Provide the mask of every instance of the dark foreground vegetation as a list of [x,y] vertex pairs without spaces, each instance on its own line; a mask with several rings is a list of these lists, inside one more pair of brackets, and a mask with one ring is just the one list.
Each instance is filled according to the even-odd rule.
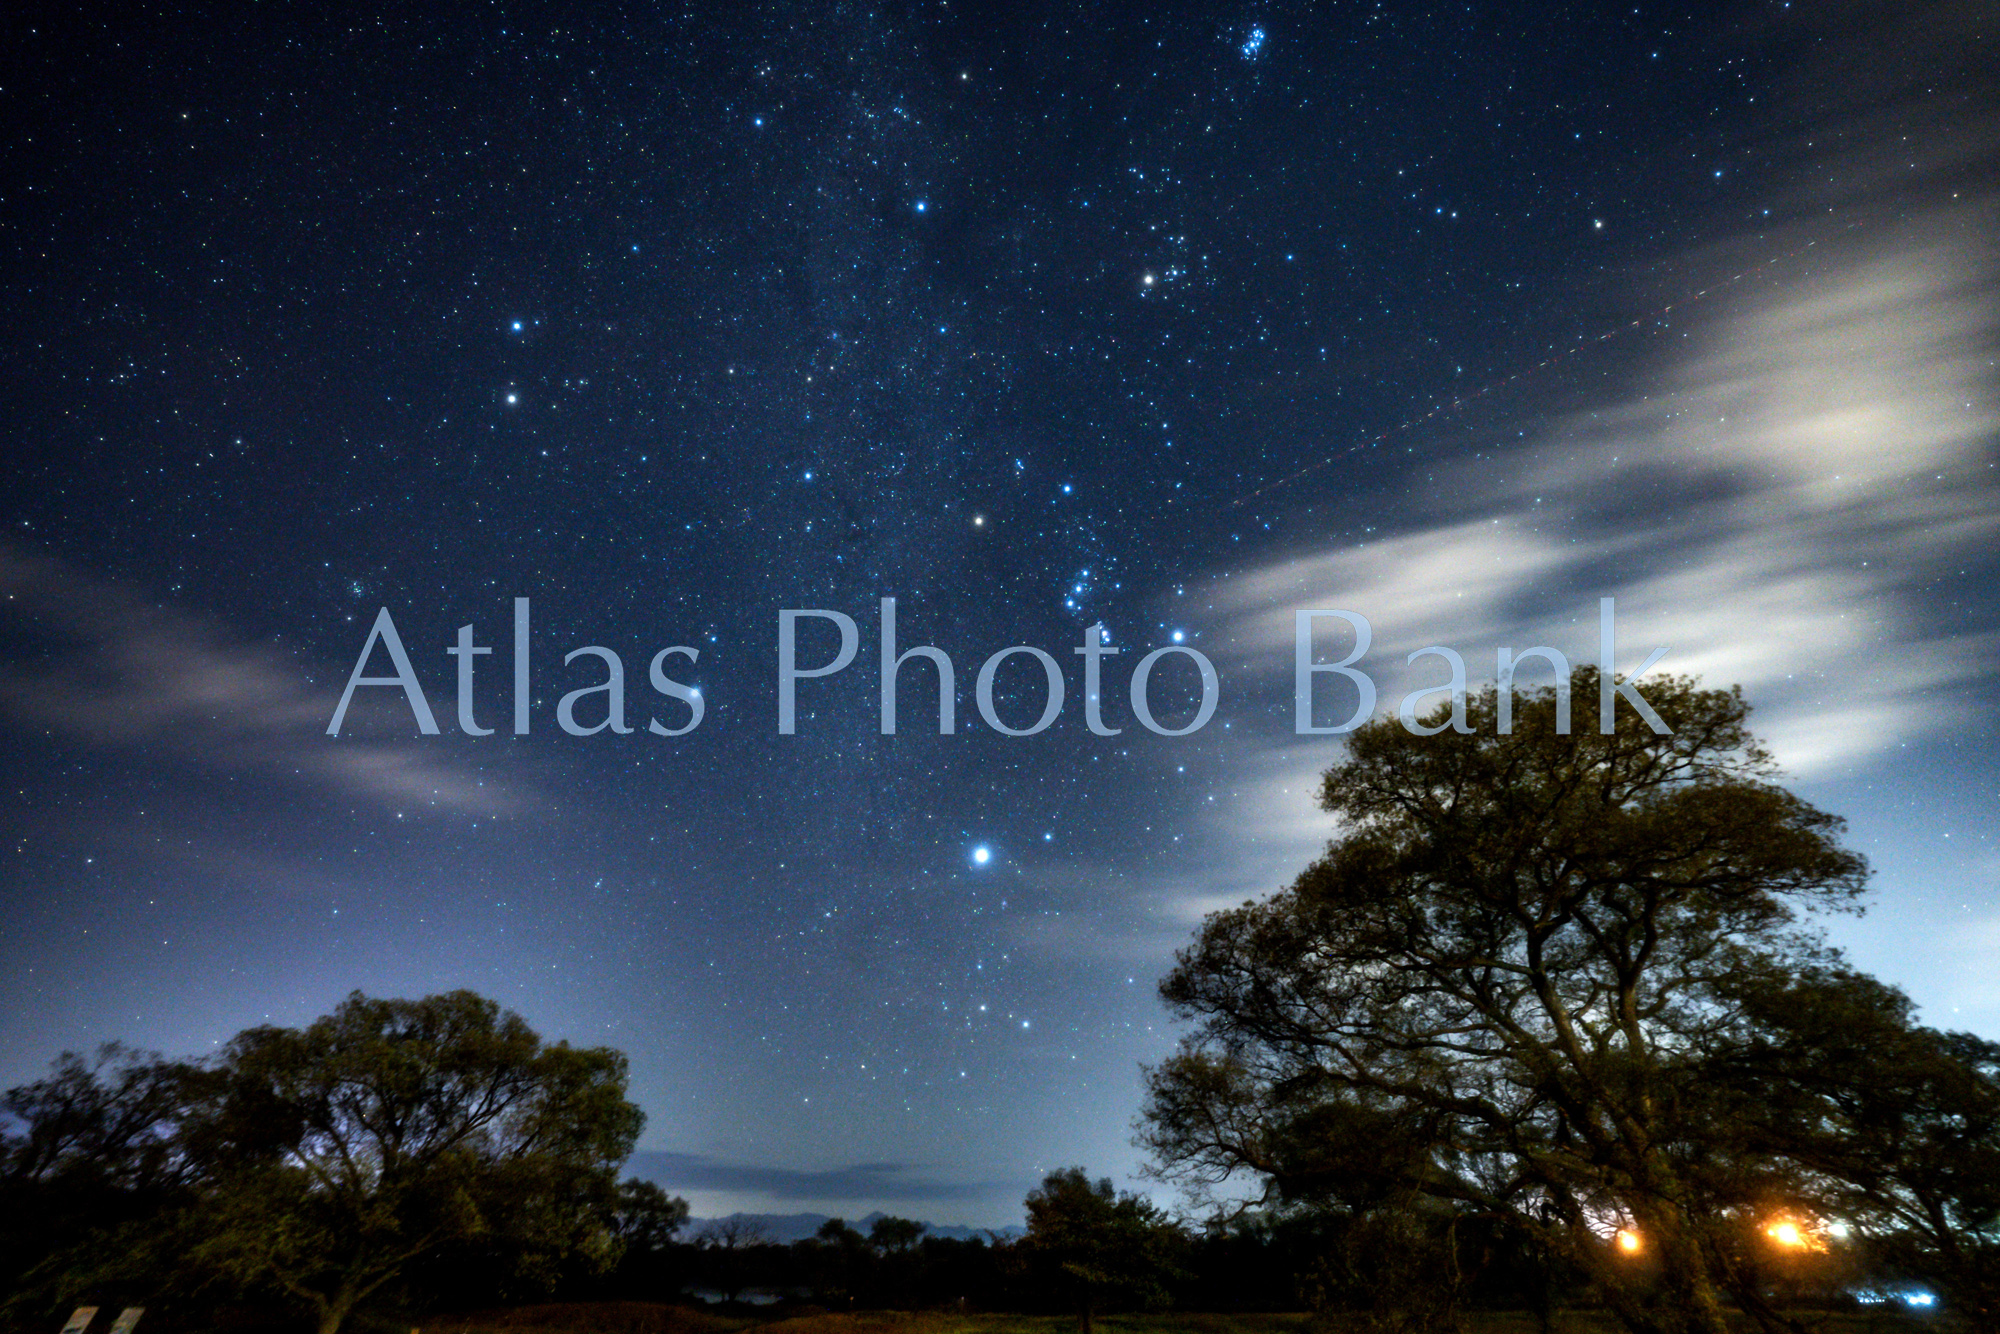
[[1515,1257],[1507,1267],[1531,1283],[1580,1283],[1638,1334],[1721,1334],[1732,1306],[1772,1332],[1801,1328],[1783,1308],[1795,1282],[1926,1299],[1972,1329],[2000,1329],[2000,1044],[1918,1026],[1906,997],[1850,966],[1811,929],[1812,913],[1855,909],[1867,867],[1835,840],[1842,823],[1777,784],[1771,758],[1746,730],[1743,698],[1677,678],[1629,686],[1581,669],[1563,687],[1516,701],[1491,689],[1417,719],[1382,718],[1356,729],[1320,794],[1344,832],[1286,891],[1209,917],[1161,988],[1191,1030],[1179,1053],[1151,1072],[1141,1138],[1170,1177],[1255,1183],[1268,1207],[1345,1213],[1365,1231],[1457,1239],[1442,1248],[1384,1246],[1421,1292],[1446,1295],[1468,1245]]
[[[807,1306],[748,1314],[632,1303],[596,1305],[560,1304],[461,1314],[420,1329],[422,1334],[891,1334],[1074,1334],[1074,1317],[1012,1312],[894,1311],[833,1312]],[[1337,1334],[1341,1332],[1406,1328],[1355,1317],[1299,1312],[1178,1312],[1126,1313],[1104,1317],[1098,1324],[1104,1334]],[[1922,1334],[1939,1329],[1937,1322],[1919,1317],[1860,1313],[1827,1315],[1815,1323],[1824,1334]],[[1543,1327],[1532,1317],[1518,1312],[1474,1312],[1462,1324],[1465,1334],[1535,1334]],[[1553,1328],[1564,1334],[1613,1334],[1620,1326],[1601,1311],[1562,1314]]]
[[[729,1220],[689,1234],[687,1206],[650,1183],[618,1179],[642,1125],[620,1053],[545,1043],[518,1017],[467,991],[403,1002],[355,996],[306,1029],[246,1029],[215,1059],[190,1063],[108,1047],[93,1063],[70,1054],[0,1104],[0,1321],[50,1334],[73,1305],[148,1307],[146,1332],[263,1330],[715,1334],[752,1325],[793,1331],[1118,1330],[1595,1330],[1674,1334],[1937,1327],[2000,1332],[2000,1044],[1919,1026],[1905,997],[1849,966],[1810,933],[1808,913],[1855,903],[1866,867],[1834,841],[1840,823],[1776,785],[1738,696],[1675,680],[1648,685],[1645,711],[1583,670],[1566,687],[1510,702],[1490,691],[1411,726],[1392,718],[1360,727],[1321,792],[1344,832],[1287,891],[1209,918],[1161,988],[1190,1031],[1180,1052],[1150,1072],[1139,1131],[1161,1174],[1200,1189],[1231,1182],[1196,1226],[1069,1168],[1028,1193],[1026,1236],[954,1241],[893,1217],[780,1246]],[[1599,700],[1642,715],[1609,733],[1590,725]]]

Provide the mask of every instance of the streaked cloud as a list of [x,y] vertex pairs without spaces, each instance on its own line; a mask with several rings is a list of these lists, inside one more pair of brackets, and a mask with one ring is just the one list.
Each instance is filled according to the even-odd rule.
[[0,545],[0,597],[13,633],[39,645],[39,655],[13,654],[0,667],[0,720],[89,745],[150,751],[209,769],[317,784],[340,794],[399,805],[497,814],[520,806],[519,795],[455,767],[437,744],[324,735],[332,699],[296,661],[272,645],[249,640],[215,618],[153,603],[131,590],[60,561]]
[[1017,1192],[1025,1188],[1010,1182],[955,1182],[922,1175],[913,1165],[889,1162],[861,1163],[826,1169],[804,1170],[728,1161],[698,1154],[641,1149],[630,1158],[626,1171],[653,1181],[667,1189],[755,1196],[782,1202],[958,1201],[984,1198],[998,1192]]
[[1598,597],[1617,598],[1621,668],[1630,671],[1653,645],[1672,646],[1660,669],[1745,687],[1783,764],[1801,774],[1850,762],[1945,724],[1938,691],[1985,676],[1995,658],[1995,635],[1937,619],[1928,592],[1993,543],[1999,523],[1988,451],[2000,428],[1991,352],[1996,310],[1988,254],[1969,213],[1942,211],[1922,221],[1831,245],[1809,273],[1741,292],[1707,312],[1670,357],[1624,401],[1593,404],[1553,423],[1502,461],[1443,467],[1432,511],[1364,546],[1279,561],[1230,582],[1223,607],[1245,658],[1289,671],[1293,608],[1342,607],[1368,615],[1377,635],[1370,657],[1388,711],[1415,682],[1401,660],[1432,642],[1459,648],[1475,674],[1492,679],[1495,647],[1549,643],[1581,662],[1596,658]]

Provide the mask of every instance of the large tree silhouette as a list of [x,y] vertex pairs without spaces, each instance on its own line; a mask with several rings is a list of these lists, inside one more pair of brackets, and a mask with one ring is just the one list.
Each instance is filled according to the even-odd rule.
[[356,992],[331,1014],[302,1029],[254,1028],[233,1039],[220,1066],[225,1088],[209,1132],[216,1166],[200,1210],[199,1260],[243,1282],[275,1286],[312,1310],[320,1334],[334,1334],[358,1304],[446,1243],[472,1238],[511,1249],[521,1258],[593,1251],[612,1259],[617,1167],[630,1153],[644,1116],[625,1096],[626,1059],[616,1051],[544,1044],[521,1018],[468,991],[411,1001],[370,999]]
[[1026,1199],[1027,1233],[1020,1246],[1035,1281],[1078,1311],[1082,1334],[1090,1334],[1095,1313],[1107,1305],[1161,1306],[1167,1302],[1166,1282],[1177,1274],[1187,1238],[1162,1212],[1142,1195],[1116,1192],[1109,1177],[1092,1182],[1081,1167],[1071,1167],[1051,1173]]
[[[1824,958],[1801,915],[1850,903],[1863,887],[1865,864],[1833,841],[1840,822],[1775,785],[1770,758],[1745,729],[1742,697],[1675,678],[1644,688],[1668,734],[1631,717],[1611,735],[1569,729],[1566,702],[1552,689],[1507,702],[1490,689],[1469,703],[1464,733],[1440,709],[1427,736],[1384,718],[1353,732],[1345,758],[1326,772],[1320,803],[1340,821],[1340,834],[1288,890],[1209,917],[1161,987],[1167,1002],[1196,1026],[1179,1053],[1151,1071],[1141,1134],[1168,1173],[1197,1179],[1249,1173],[1275,1198],[1319,1199],[1371,1177],[1498,1220],[1597,1278],[1611,1307],[1630,1329],[1719,1333],[1729,1231],[1777,1187],[1781,1164],[1746,1153],[1743,1128],[1703,1071],[1718,1052],[1746,1039],[1723,985],[1748,970],[1787,975]],[[1598,679],[1586,668],[1563,686],[1594,700]],[[1608,1243],[1619,1227],[1639,1242],[1636,1257]]]

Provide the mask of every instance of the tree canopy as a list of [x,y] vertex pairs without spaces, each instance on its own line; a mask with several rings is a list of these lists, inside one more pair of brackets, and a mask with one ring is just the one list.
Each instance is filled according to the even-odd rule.
[[[1568,731],[1553,689],[1516,700],[1508,728],[1495,690],[1468,701],[1467,728],[1417,736],[1391,718],[1359,727],[1319,793],[1340,834],[1287,890],[1209,917],[1161,986],[1164,999],[1195,1026],[1178,1054],[1151,1070],[1140,1135],[1166,1173],[1199,1184],[1243,1173],[1263,1182],[1268,1200],[1359,1199],[1411,1190],[1506,1224],[1590,1275],[1629,1328],[1719,1332],[1725,1231],[1780,1186],[1772,1160],[1754,1155],[1705,1070],[1749,1039],[1728,985],[1748,974],[1790,976],[1830,959],[1806,922],[1812,910],[1850,907],[1864,887],[1865,863],[1834,841],[1842,823],[1775,784],[1772,760],[1746,729],[1742,696],[1674,679],[1647,684],[1646,696],[1670,730]],[[1620,1228],[1645,1248],[1643,1265],[1608,1242]],[[1584,668],[1567,684],[1576,695],[1596,694],[1595,673]]]
[[88,1244],[102,1233],[129,1232],[183,1197],[203,1166],[187,1145],[187,1124],[208,1097],[210,1074],[201,1067],[110,1043],[99,1049],[93,1062],[69,1052],[58,1057],[47,1077],[9,1090],[0,1100],[0,1292],[21,1293],[37,1286],[33,1274],[41,1261]]
[[259,1027],[243,1031],[213,1061],[173,1062],[112,1048],[94,1068],[66,1054],[48,1078],[7,1093],[0,1137],[0,1181],[11,1218],[68,1220],[16,1253],[30,1257],[16,1287],[54,1297],[110,1288],[142,1298],[216,1282],[237,1293],[278,1292],[312,1312],[321,1334],[334,1334],[356,1306],[423,1263],[475,1250],[488,1267],[548,1276],[565,1261],[607,1266],[625,1244],[657,1245],[686,1219],[686,1205],[635,1182],[620,1194],[615,1173],[634,1145],[644,1116],[625,1096],[626,1058],[613,1050],[544,1043],[519,1016],[468,990],[414,1000],[373,999],[355,992],[330,1014],[303,1028]]
[[214,1185],[204,1257],[247,1278],[268,1280],[311,1306],[322,1334],[333,1334],[354,1306],[419,1258],[454,1240],[481,1236],[538,1256],[608,1246],[605,1217],[616,1209],[616,1171],[635,1143],[644,1115],[625,1098],[626,1058],[609,1049],[543,1043],[520,1017],[473,993],[461,991],[410,1001],[351,996],[331,1014],[303,1029],[253,1028],[232,1041],[221,1063],[225,1092],[218,1110],[218,1134],[234,1152]]
[[1949,1308],[1980,1330],[2000,1329],[2000,1044],[1969,1034],[1938,1031],[1915,1024],[1909,999],[1893,988],[1845,967],[1827,967],[1783,979],[1747,973],[1728,989],[1744,1017],[1747,1039],[1709,1067],[1715,1087],[1733,1090],[1752,1149],[1793,1166],[1803,1194],[1821,1210],[1862,1231],[1895,1272],[1922,1280],[1944,1298]]
[[1178,1274],[1178,1261],[1187,1239],[1160,1209],[1141,1195],[1116,1192],[1109,1177],[1092,1182],[1081,1167],[1071,1167],[1052,1173],[1026,1198],[1027,1232],[1021,1246],[1031,1269],[1047,1289],[1061,1294],[1078,1311],[1083,1332],[1089,1334],[1095,1312],[1108,1304],[1159,1306],[1167,1303],[1167,1281]]

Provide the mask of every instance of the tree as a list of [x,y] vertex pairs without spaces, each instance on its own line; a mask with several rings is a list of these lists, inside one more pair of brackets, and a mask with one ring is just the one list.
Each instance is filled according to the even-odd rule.
[[857,1295],[871,1286],[874,1256],[867,1237],[840,1217],[828,1218],[819,1226],[806,1251],[812,1286],[818,1300],[835,1307],[852,1308]]
[[268,1283],[311,1308],[320,1334],[334,1334],[358,1304],[447,1243],[475,1238],[509,1252],[514,1263],[534,1263],[581,1251],[608,1262],[615,1251],[607,1222],[616,1204],[616,1167],[628,1156],[643,1122],[642,1111],[625,1099],[626,1059],[615,1051],[544,1044],[520,1017],[467,990],[412,1001],[371,999],[355,992],[332,1013],[301,1030],[262,1026],[237,1035],[219,1063],[224,1089],[206,1129],[214,1171],[205,1193],[199,1258],[241,1283]]
[[755,1276],[759,1251],[768,1251],[773,1245],[766,1225],[740,1214],[708,1222],[693,1238],[702,1258],[702,1272],[728,1303],[734,1303],[743,1290],[751,1285]]
[[[9,1090],[0,1100],[0,1276],[0,1290],[11,1294],[10,1304],[40,1318],[42,1309],[80,1291],[143,1289],[144,1247],[133,1234],[161,1211],[183,1200],[200,1170],[186,1143],[185,1123],[202,1098],[210,1075],[199,1067],[112,1044],[100,1048],[93,1063],[66,1051],[54,1063],[48,1077]],[[104,1240],[113,1231],[128,1234],[115,1246]]]
[[[1704,690],[1685,678],[1647,684],[1644,693],[1668,729],[1568,730],[1566,696],[1595,697],[1597,674],[1585,668],[1557,689],[1509,700],[1490,688],[1468,703],[1465,733],[1440,708],[1420,736],[1389,718],[1362,725],[1324,779],[1320,804],[1343,822],[1340,837],[1284,892],[1208,918],[1161,987],[1169,1006],[1196,1026],[1178,1054],[1152,1070],[1140,1134],[1165,1173],[1197,1183],[1248,1172],[1273,1200],[1310,1200],[1359,1175],[1501,1221],[1554,1259],[1592,1274],[1616,1314],[1631,1330],[1721,1332],[1722,1232],[1772,1186],[1703,1078],[1703,1064],[1737,1032],[1722,986],[1749,969],[1787,975],[1827,956],[1803,924],[1808,910],[1846,907],[1863,890],[1865,864],[1833,841],[1841,823],[1775,785],[1771,759],[1746,730],[1741,693]],[[1621,1227],[1644,1248],[1640,1264],[1609,1241]]]
[[612,1226],[614,1234],[628,1250],[651,1253],[665,1250],[690,1217],[690,1205],[681,1197],[670,1197],[654,1182],[630,1177],[619,1186]]
[[1090,1334],[1095,1310],[1109,1302],[1154,1307],[1167,1304],[1166,1281],[1179,1273],[1178,1260],[1186,1245],[1186,1236],[1151,1202],[1138,1194],[1116,1192],[1109,1177],[1092,1183],[1082,1168],[1073,1166],[1050,1174],[1026,1199],[1028,1228],[1020,1247],[1033,1272],[1078,1310],[1082,1334]]
[[185,1107],[190,1083],[200,1077],[196,1067],[109,1043],[100,1048],[92,1065],[70,1051],[57,1058],[47,1078],[9,1090],[0,1100],[0,1115],[13,1130],[0,1128],[0,1177],[10,1182],[54,1182],[88,1176],[129,1189],[146,1190],[174,1182],[184,1174],[175,1134]]
[[2000,1045],[1970,1034],[1942,1032],[1915,1024],[1911,1002],[1901,992],[1865,975],[1834,966],[1783,979],[1747,973],[1728,988],[1741,1011],[1749,1039],[1711,1070],[1716,1081],[1739,1090],[1759,1149],[1794,1163],[1816,1186],[1820,1212],[1862,1230],[1870,1258],[1893,1274],[1922,1281],[1938,1291],[1953,1312],[1979,1330],[2000,1330]]
[[685,1267],[678,1262],[683,1252],[673,1242],[688,1221],[691,1209],[685,1199],[671,1196],[652,1182],[632,1177],[621,1183],[609,1224],[618,1246],[615,1275],[608,1282],[608,1292],[622,1297],[676,1290]]
[[872,1222],[868,1236],[870,1244],[884,1253],[903,1252],[914,1246],[928,1229],[927,1224],[884,1214]]

